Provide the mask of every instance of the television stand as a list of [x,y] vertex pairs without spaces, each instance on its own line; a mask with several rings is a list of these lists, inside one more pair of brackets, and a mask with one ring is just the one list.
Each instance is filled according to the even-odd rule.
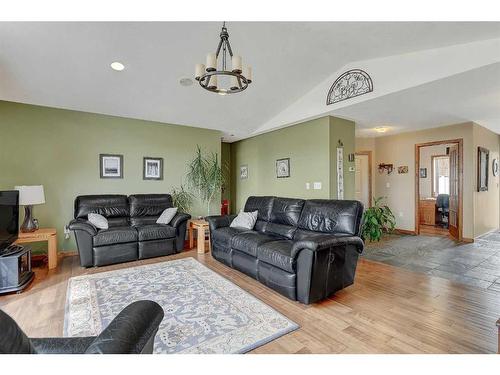
[[31,248],[14,244],[5,249],[0,255],[0,294],[10,293],[15,292],[20,293],[33,281],[34,277],[31,267]]

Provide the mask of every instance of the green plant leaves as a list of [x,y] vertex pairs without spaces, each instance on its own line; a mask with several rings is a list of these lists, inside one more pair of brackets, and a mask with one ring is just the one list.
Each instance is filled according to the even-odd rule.
[[374,198],[374,202],[373,206],[367,209],[364,214],[362,230],[362,237],[371,241],[379,241],[384,233],[389,233],[394,230],[396,223],[395,217],[390,209],[387,205],[381,205],[381,202],[385,197]]

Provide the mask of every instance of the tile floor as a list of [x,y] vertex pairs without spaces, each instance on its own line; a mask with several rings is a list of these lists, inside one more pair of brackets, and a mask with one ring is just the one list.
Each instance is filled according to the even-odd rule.
[[384,263],[418,272],[451,280],[457,282],[500,293],[500,232],[493,232],[481,237],[471,244],[459,244],[448,238],[444,237],[393,235],[386,236],[380,242],[368,243],[362,256],[367,259]]

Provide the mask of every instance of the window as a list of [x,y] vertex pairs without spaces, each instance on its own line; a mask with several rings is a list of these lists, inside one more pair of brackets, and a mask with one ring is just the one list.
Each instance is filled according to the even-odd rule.
[[450,163],[449,156],[445,155],[440,155],[438,156],[432,156],[432,188],[433,196],[436,197],[440,194],[449,194],[450,180],[449,181],[450,171]]

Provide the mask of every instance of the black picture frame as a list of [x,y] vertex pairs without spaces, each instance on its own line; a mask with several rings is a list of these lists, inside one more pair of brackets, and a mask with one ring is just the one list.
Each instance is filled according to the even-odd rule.
[[[123,159],[123,155],[119,154],[99,154],[99,163],[100,179],[123,179],[123,165],[124,167]],[[117,161],[118,163],[118,167],[115,172],[112,169],[112,167],[107,168],[103,165],[108,161],[112,160]]]
[[477,171],[477,191],[479,192],[488,191],[489,167],[489,150],[483,147],[478,147]]
[[[155,157],[143,157],[143,180],[163,180],[163,169],[164,163],[163,158]],[[156,170],[152,167],[157,166]],[[147,163],[151,163],[150,167]]]
[[422,178],[427,178],[427,168],[420,168],[419,173],[419,177]]
[[[289,178],[290,176],[290,158],[284,158],[280,159],[276,159],[276,177],[279,178]],[[285,169],[282,169],[284,165]]]

